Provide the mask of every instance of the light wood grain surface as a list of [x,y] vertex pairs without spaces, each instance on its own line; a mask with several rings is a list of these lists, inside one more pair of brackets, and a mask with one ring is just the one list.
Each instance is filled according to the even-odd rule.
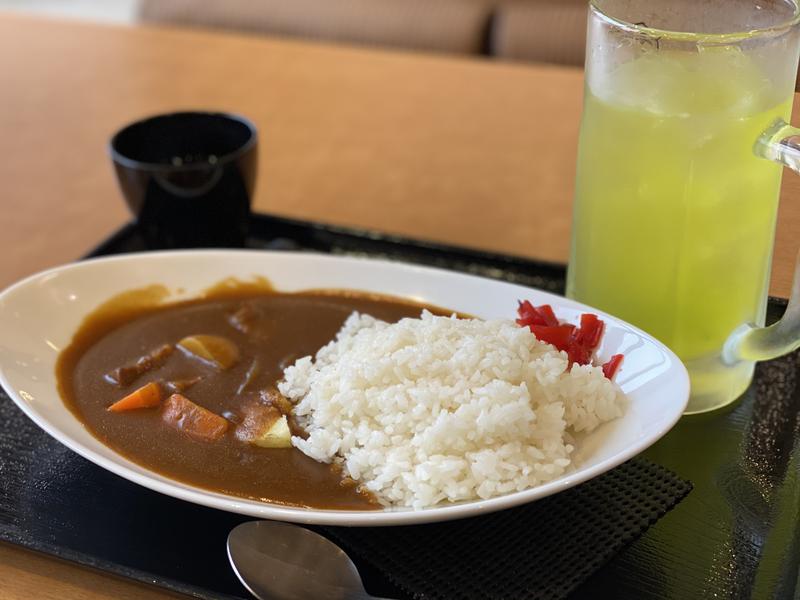
[[182,598],[187,596],[165,592],[161,589],[114,577],[25,550],[0,542],[0,597],[4,600],[162,600]]
[[[343,48],[225,34],[139,27],[130,28],[50,21],[3,14],[0,18],[0,197],[3,250],[0,254],[0,288],[37,270],[74,260],[128,219],[106,155],[106,140],[123,124],[149,114],[180,109],[219,109],[242,113],[255,121],[261,134],[256,210],[341,224],[367,227],[411,236],[556,261],[567,259],[576,145],[581,103],[582,73],[573,69],[491,63],[487,61]],[[4,598],[166,598],[170,596],[0,544],[0,594]],[[800,227],[800,177],[787,173],[784,180],[771,289],[774,294],[787,295]]]

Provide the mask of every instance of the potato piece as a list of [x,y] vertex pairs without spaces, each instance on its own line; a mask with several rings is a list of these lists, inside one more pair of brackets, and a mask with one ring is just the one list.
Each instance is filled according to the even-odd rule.
[[291,434],[286,415],[281,415],[279,419],[273,423],[271,427],[258,438],[252,442],[256,445],[267,448],[288,448],[292,446],[291,441]]
[[282,448],[291,447],[291,434],[286,416],[282,414],[279,409],[273,406],[256,403],[252,403],[244,408],[244,417],[240,425],[236,427],[235,434],[236,438],[243,442],[267,448]]
[[239,361],[240,355],[238,348],[233,342],[221,336],[200,334],[185,337],[179,341],[177,345],[186,355],[197,359],[219,370],[224,370],[230,368]]

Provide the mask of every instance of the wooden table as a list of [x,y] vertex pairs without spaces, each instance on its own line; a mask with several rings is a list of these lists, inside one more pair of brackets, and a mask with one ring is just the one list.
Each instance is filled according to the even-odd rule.
[[[582,74],[579,70],[336,47],[225,34],[144,27],[128,28],[41,20],[5,14],[0,17],[0,156],[0,184],[4,249],[0,257],[0,287],[43,268],[74,260],[128,219],[110,168],[105,146],[110,135],[123,124],[147,114],[186,108],[210,108],[240,112],[254,120],[261,134],[259,176],[254,209],[290,216],[378,229],[410,236],[557,261],[567,260],[575,150],[581,101]],[[4,598],[168,598],[166,594],[0,544],[0,580]],[[780,213],[771,292],[787,296],[800,223],[800,178],[786,174]]]
[[[75,259],[128,218],[109,165],[105,146],[111,134],[125,123],[148,114],[184,108],[211,108],[241,112],[255,121],[262,135],[255,210],[373,228],[419,237],[557,261],[567,259],[577,133],[581,101],[582,72],[574,69],[495,63],[491,61],[372,51],[214,33],[138,27],[129,28],[39,20],[5,14],[0,20],[0,133],[0,187],[4,209],[2,221],[6,252],[0,256],[0,288],[35,271]],[[777,238],[772,293],[787,295],[800,224],[800,177],[786,173]]]

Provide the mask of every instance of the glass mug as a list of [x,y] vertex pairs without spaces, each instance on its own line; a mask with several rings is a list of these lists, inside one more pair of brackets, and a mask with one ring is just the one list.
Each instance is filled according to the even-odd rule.
[[708,411],[729,404],[748,388],[756,361],[776,357],[800,346],[800,278],[796,275],[790,304],[781,322],[764,329],[770,270],[782,165],[800,172],[800,131],[787,125],[791,113],[800,49],[800,14],[795,1],[685,0],[592,0],[589,13],[584,102],[579,145],[571,254],[566,295],[628,320],[663,341],[686,363],[693,387],[686,414]]

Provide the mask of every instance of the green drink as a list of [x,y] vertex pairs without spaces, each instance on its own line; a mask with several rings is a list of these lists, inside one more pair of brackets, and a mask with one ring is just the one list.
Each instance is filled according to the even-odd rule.
[[775,84],[775,71],[762,56],[749,52],[747,34],[727,45],[723,36],[707,47],[695,40],[686,48],[688,34],[675,34],[679,39],[671,48],[662,35],[648,45],[626,47],[624,60],[608,61],[608,43],[597,48],[602,73],[593,73],[589,62],[579,149],[571,256],[566,294],[636,324],[669,346],[686,363],[692,382],[691,413],[728,403],[746,388],[752,376],[753,361],[723,361],[723,348],[735,330],[744,324],[763,326],[782,167],[756,155],[755,144],[775,122],[790,120],[794,86]]
[[[619,67],[607,90],[587,90],[579,155],[572,257],[567,293],[639,326],[661,340],[687,362],[717,356],[729,335],[743,322],[763,323],[781,170],[779,165],[753,156],[753,141],[778,118],[789,119],[792,98],[772,98],[757,71],[738,50],[712,52],[708,56],[662,53],[647,55]],[[619,285],[623,281],[635,281],[635,285]]]

